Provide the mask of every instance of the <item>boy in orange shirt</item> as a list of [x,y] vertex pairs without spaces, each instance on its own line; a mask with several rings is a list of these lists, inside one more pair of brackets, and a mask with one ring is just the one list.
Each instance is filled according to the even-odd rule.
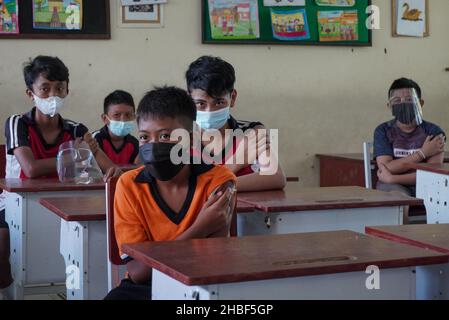
[[[181,129],[191,136],[196,115],[196,106],[185,90],[173,87],[164,87],[148,92],[139,104],[137,113],[138,135],[140,146],[139,157],[145,166],[125,173],[118,181],[114,205],[116,239],[120,249],[123,244],[150,241],[163,241],[224,236],[228,236],[232,212],[234,211],[236,198],[233,187],[236,181],[234,174],[224,166],[207,165],[193,161],[186,163],[174,164],[172,149],[182,147],[184,151],[192,147],[173,137],[172,133]],[[129,278],[122,281],[119,287],[109,293],[106,299],[149,299],[151,290],[151,270],[143,264],[128,257],[121,252],[122,259],[126,260]]]

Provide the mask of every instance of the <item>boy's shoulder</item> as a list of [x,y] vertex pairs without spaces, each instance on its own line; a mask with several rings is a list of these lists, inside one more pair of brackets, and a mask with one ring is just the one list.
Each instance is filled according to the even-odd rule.
[[225,166],[221,165],[193,165],[193,170],[198,177],[204,181],[213,181],[219,184],[224,183],[228,181],[236,181],[236,177],[234,173],[229,169]]
[[139,174],[141,173],[144,168],[144,166],[140,166],[140,167],[128,171],[122,174],[119,179],[119,182],[128,186],[134,183],[137,183],[139,179],[138,178]]
[[229,124],[231,128],[232,129],[237,130],[235,129],[240,129],[243,131],[260,127],[261,128],[265,126],[261,123],[262,122],[256,121],[238,120],[231,116],[229,119]]
[[388,130],[393,128],[395,124],[395,119],[384,122],[380,124],[376,127],[375,132],[384,131]]
[[425,121],[423,121],[423,123],[421,125],[427,134],[438,134],[442,133],[445,134],[443,130],[437,125],[431,122]]

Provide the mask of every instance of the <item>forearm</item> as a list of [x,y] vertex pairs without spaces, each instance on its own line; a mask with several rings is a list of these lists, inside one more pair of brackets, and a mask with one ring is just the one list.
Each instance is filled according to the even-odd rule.
[[279,189],[283,189],[286,184],[286,178],[281,169],[279,167],[277,171],[274,175],[262,175],[258,173],[254,173],[238,177],[237,180],[237,188],[238,192],[253,191],[274,190]]
[[53,174],[57,171],[56,164],[56,158],[47,158],[49,159],[34,160],[30,160],[20,163],[22,169],[24,173],[27,177],[32,179],[51,174]]
[[405,185],[409,185],[411,186],[416,185],[416,173],[409,173],[407,174],[398,175],[394,175],[393,174],[392,183],[397,184]]
[[426,162],[429,163],[440,163],[440,164],[444,162],[444,152],[442,152],[432,157],[428,158]]
[[127,268],[129,276],[134,283],[139,284],[148,284],[151,278],[151,268],[150,268],[141,262],[140,262],[136,260],[131,261],[127,263]]
[[392,174],[401,174],[406,172],[410,170],[410,167],[408,167],[408,164],[413,163],[418,163],[423,161],[423,159],[421,155],[417,152],[405,158],[404,158],[393,160],[387,163],[385,163],[385,165]]
[[113,167],[117,167],[101,149],[98,149],[94,156],[99,166],[103,173],[103,174],[107,173],[108,170]]

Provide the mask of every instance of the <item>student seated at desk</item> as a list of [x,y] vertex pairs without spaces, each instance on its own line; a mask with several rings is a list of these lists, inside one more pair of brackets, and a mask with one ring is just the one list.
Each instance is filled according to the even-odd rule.
[[7,178],[18,178],[25,179],[29,178],[58,177],[56,167],[56,158],[59,147],[62,143],[77,139],[84,139],[89,145],[101,169],[105,173],[111,169],[116,173],[120,173],[118,169],[104,153],[83,124],[62,118],[59,113],[64,107],[64,103],[69,91],[69,70],[58,57],[39,56],[24,66],[23,72],[26,85],[26,93],[33,104],[33,108],[25,114],[11,116],[6,120],[5,133],[7,144],[7,154],[12,157],[8,158],[6,170]]
[[[237,190],[242,191],[258,191],[284,188],[286,184],[286,179],[280,166],[276,165],[275,170],[266,165],[277,156],[270,148],[268,136],[264,135],[263,139],[248,138],[259,129],[266,129],[261,123],[237,120],[231,116],[230,111],[235,105],[237,97],[237,92],[234,87],[235,81],[235,71],[232,65],[218,57],[204,56],[191,63],[186,73],[187,88],[197,107],[197,123],[202,130],[203,137],[210,131],[218,130],[221,135],[222,144],[216,147],[213,143],[203,143],[204,148],[216,150],[221,150],[221,164],[236,154],[241,153],[244,157],[243,163],[224,164],[237,175]],[[238,147],[239,143],[233,138],[232,145],[227,155],[225,130],[236,132],[239,128],[247,136],[250,143],[240,143],[243,149]],[[257,152],[250,156],[249,147],[258,146]],[[266,174],[261,174],[264,169]]]
[[[26,85],[26,93],[33,104],[33,108],[25,114],[11,116],[6,120],[5,130],[7,154],[6,173],[6,178],[17,178],[26,179],[31,178],[58,177],[56,165],[56,158],[59,147],[62,143],[82,137],[89,145],[102,171],[108,175],[117,175],[121,172],[107,157],[100,149],[84,125],[63,118],[58,114],[64,108],[64,99],[68,96],[69,70],[59,58],[44,56],[39,56],[25,65],[23,72]],[[4,231],[7,226],[3,211],[0,215],[0,287],[9,284],[9,231]]]
[[[147,93],[139,104],[137,113],[138,135],[140,146],[140,159],[146,166],[124,173],[117,183],[114,202],[114,220],[117,243],[121,251],[122,245],[149,241],[162,241],[225,236],[229,234],[230,222],[236,199],[233,188],[236,178],[230,170],[223,166],[201,164],[197,161],[175,164],[171,156],[171,151],[180,147],[184,150],[191,148],[191,141],[187,144],[171,135],[174,130],[185,132],[190,141],[196,114],[195,104],[184,90],[173,87],[155,88]],[[149,299],[151,290],[151,270],[142,263],[130,259],[120,251],[123,259],[127,260],[129,278],[122,281],[119,287],[112,290],[105,299]],[[228,187],[229,181],[233,184]]]
[[127,92],[120,90],[116,90],[107,96],[104,101],[104,112],[101,116],[105,126],[99,130],[93,133],[93,135],[100,147],[113,163],[120,166],[132,165],[138,163],[139,142],[135,137],[131,135],[135,129],[135,107],[133,97]]
[[410,196],[416,196],[416,173],[408,168],[406,164],[423,162],[434,163],[442,163],[444,158],[445,134],[441,128],[434,124],[423,120],[422,107],[424,103],[419,85],[411,79],[402,78],[393,82],[388,92],[389,100],[388,105],[395,118],[377,127],[374,133],[374,154],[378,167],[378,178],[377,189],[387,191],[397,191]]

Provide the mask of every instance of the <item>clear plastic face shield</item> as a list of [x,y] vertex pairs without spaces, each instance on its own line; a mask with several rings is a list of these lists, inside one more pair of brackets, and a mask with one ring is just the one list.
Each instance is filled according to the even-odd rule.
[[417,94],[415,88],[405,88],[403,89],[398,89],[391,92],[390,98],[388,104],[391,109],[392,113],[396,120],[406,125],[416,124],[418,126],[423,123],[423,115],[421,103],[420,99]]

